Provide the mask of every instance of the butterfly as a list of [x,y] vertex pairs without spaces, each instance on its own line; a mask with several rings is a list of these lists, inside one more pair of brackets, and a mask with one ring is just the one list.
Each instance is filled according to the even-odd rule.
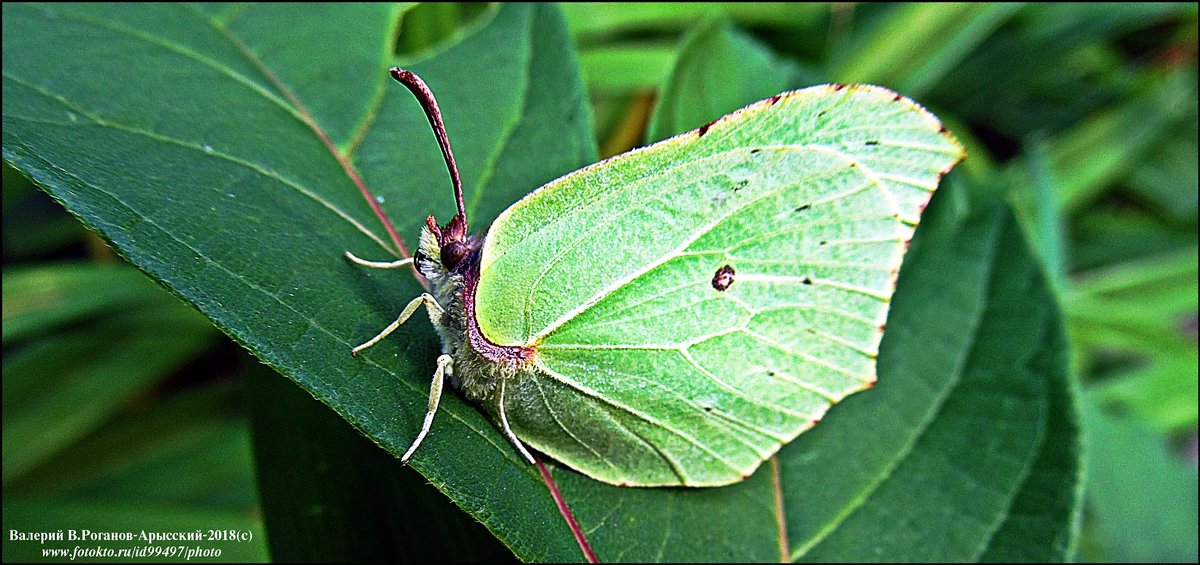
[[434,131],[452,180],[459,211],[444,225],[428,217],[413,257],[391,262],[373,262],[345,253],[352,262],[381,269],[414,266],[428,281],[430,290],[408,303],[394,323],[352,351],[357,354],[383,339],[424,307],[442,342],[422,428],[401,461],[407,462],[430,431],[445,381],[485,409],[521,456],[533,464],[527,445],[596,480],[627,486],[720,486],[743,480],[784,445],[820,421],[831,405],[876,383],[876,360],[899,267],[925,206],[943,176],[964,157],[963,149],[932,114],[908,99],[883,88],[865,85],[826,85],[778,94],[667,140],[607,159],[552,181],[506,209],[483,234],[470,234],[457,168],[436,100],[427,85],[412,72],[394,67],[389,73],[418,98]]

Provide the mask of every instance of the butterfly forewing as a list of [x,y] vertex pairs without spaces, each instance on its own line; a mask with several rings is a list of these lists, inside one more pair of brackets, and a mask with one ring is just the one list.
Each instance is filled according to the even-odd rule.
[[535,364],[513,381],[505,408],[521,439],[586,474],[616,484],[713,486],[741,480],[785,443],[815,423],[834,402],[875,382],[875,358],[900,262],[924,206],[941,176],[961,158],[962,150],[930,113],[882,88],[824,86],[767,99],[699,129],[589,167],[548,184],[506,211],[491,227],[485,245],[477,297],[477,314],[483,333],[498,344],[535,346]]

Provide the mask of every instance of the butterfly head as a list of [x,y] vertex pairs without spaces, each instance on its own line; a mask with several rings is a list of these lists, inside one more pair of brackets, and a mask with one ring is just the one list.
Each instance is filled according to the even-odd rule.
[[440,227],[432,215],[428,217],[420,239],[420,247],[415,256],[418,269],[428,278],[442,277],[448,274],[462,271],[476,250],[477,240],[468,235],[465,219],[460,214],[454,216],[448,224]]

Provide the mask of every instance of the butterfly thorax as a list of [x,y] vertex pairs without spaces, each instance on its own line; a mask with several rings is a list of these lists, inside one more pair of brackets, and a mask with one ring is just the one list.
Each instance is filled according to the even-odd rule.
[[475,289],[478,283],[480,259],[483,237],[468,235],[461,216],[456,216],[445,226],[439,226],[431,215],[422,230],[419,249],[415,255],[417,268],[429,281],[432,295],[446,313],[441,319],[433,322],[442,342],[442,351],[454,359],[454,369],[450,377],[451,384],[462,391],[469,399],[487,404],[497,389],[500,379],[511,378],[532,360],[532,348],[496,345],[483,336],[478,327],[475,316]]

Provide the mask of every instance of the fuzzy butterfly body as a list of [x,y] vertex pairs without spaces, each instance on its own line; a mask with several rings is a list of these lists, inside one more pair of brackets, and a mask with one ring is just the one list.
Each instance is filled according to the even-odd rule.
[[[880,87],[829,85],[781,94],[752,105],[698,129],[588,167],[543,186],[502,213],[482,238],[469,236],[463,211],[444,227],[428,220],[415,261],[433,288],[430,313],[444,344],[434,388],[442,375],[495,416],[502,430],[523,454],[524,443],[589,476],[609,483],[638,486],[715,486],[741,481],[786,443],[819,421],[831,404],[876,382],[876,357],[900,263],[926,203],[942,177],[964,154],[934,116],[910,101]],[[436,405],[432,395],[423,438]]]

